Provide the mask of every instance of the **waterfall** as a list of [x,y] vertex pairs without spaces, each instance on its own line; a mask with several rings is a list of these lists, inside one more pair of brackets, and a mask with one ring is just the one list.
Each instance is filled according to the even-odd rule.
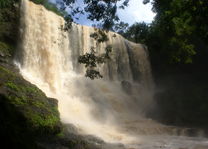
[[16,63],[19,67],[21,73],[25,79],[36,85],[45,92],[47,96],[58,99],[58,106],[62,122],[68,124],[73,124],[81,134],[87,134],[96,136],[107,142],[116,143],[132,144],[143,140],[138,135],[150,135],[174,133],[174,129],[157,123],[152,120],[145,118],[145,113],[154,103],[152,99],[153,91],[153,84],[150,65],[146,48],[140,44],[136,44],[126,40],[121,36],[112,32],[107,33],[109,41],[97,45],[97,53],[103,53],[107,45],[112,45],[113,49],[110,60],[106,63],[99,66],[99,70],[105,78],[92,81],[84,76],[85,68],[78,63],[78,56],[90,51],[91,46],[96,46],[96,41],[91,38],[90,34],[95,32],[95,28],[73,24],[69,32],[62,29],[65,23],[63,18],[47,10],[42,5],[37,5],[27,0],[22,0],[21,9],[21,27],[20,31],[21,41],[20,51],[16,58]]

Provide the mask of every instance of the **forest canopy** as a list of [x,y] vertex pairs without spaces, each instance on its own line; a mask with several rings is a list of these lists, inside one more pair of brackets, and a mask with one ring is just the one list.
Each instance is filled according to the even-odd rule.
[[140,23],[136,23],[129,27],[127,31],[123,35],[127,38],[135,42],[141,42],[148,45],[149,48],[153,54],[159,53],[164,56],[165,61],[171,63],[192,63],[194,57],[195,59],[196,54],[207,53],[208,31],[208,26],[206,22],[208,15],[208,1],[198,0],[188,0],[184,1],[178,0],[152,0],[153,10],[156,14],[154,21],[150,24]]

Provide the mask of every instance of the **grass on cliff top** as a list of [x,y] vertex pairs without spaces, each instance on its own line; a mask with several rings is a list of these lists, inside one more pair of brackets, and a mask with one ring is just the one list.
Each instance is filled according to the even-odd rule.
[[59,10],[55,4],[48,2],[48,0],[29,0],[37,4],[39,4],[43,5],[46,9],[55,13],[60,16],[64,17],[67,13],[67,12]]

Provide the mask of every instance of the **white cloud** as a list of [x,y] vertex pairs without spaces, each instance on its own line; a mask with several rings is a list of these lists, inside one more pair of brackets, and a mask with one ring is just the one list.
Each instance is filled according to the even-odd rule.
[[118,14],[121,20],[130,24],[132,24],[136,22],[143,22],[143,21],[147,23],[151,23],[153,20],[155,16],[155,15],[156,14],[151,11],[152,7],[153,6],[149,3],[145,5],[144,5],[142,1],[144,0],[130,0],[129,2],[129,6],[127,7],[123,10],[119,10],[118,13]]

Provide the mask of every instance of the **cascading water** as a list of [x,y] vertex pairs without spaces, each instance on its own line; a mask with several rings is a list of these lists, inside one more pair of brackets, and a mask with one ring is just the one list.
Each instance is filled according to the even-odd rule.
[[[58,99],[59,103],[59,108],[61,119],[63,123],[70,123],[74,125],[81,134],[88,134],[97,136],[107,142],[114,143],[122,143],[128,146],[139,148],[151,149],[160,148],[175,149],[186,146],[188,141],[191,147],[200,144],[208,144],[202,138],[200,142],[193,139],[170,137],[164,136],[170,134],[177,134],[176,128],[164,126],[153,121],[145,118],[144,113],[153,105],[152,94],[153,89],[151,71],[147,52],[143,46],[139,44],[135,44],[126,40],[118,34],[110,32],[107,35],[110,40],[106,43],[101,43],[97,48],[97,53],[103,53],[106,46],[109,44],[113,46],[113,51],[111,54],[111,60],[105,64],[99,66],[99,70],[103,75],[105,79],[95,80],[91,80],[84,77],[85,68],[77,62],[78,56],[90,50],[91,47],[97,44],[90,36],[91,33],[96,32],[94,28],[72,24],[72,28],[67,32],[62,29],[64,22],[63,18],[53,13],[46,10],[43,6],[35,4],[26,0],[22,0],[21,13],[21,42],[20,51],[17,56],[16,61],[24,78],[36,85],[45,92],[47,96]],[[155,135],[161,135],[158,137]]]

